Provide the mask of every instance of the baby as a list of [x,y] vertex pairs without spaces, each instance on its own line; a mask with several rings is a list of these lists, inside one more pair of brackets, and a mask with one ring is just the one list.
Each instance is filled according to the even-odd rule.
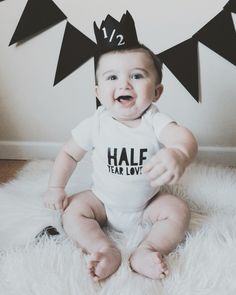
[[[161,65],[155,55],[142,44],[131,49],[117,50],[104,53],[98,58],[96,68],[96,94],[101,104],[93,116],[82,121],[72,132],[72,137],[63,147],[56,159],[49,183],[48,191],[44,194],[44,203],[47,208],[63,210],[62,220],[64,229],[68,236],[89,254],[88,269],[91,276],[95,281],[105,279],[117,270],[121,262],[121,254],[113,241],[107,237],[102,228],[107,222],[115,229],[122,231],[130,230],[145,222],[149,222],[152,226],[149,233],[132,254],[129,260],[131,269],[136,272],[152,279],[162,279],[168,275],[168,269],[164,257],[173,250],[184,238],[189,225],[190,213],[188,206],[184,201],[170,194],[160,192],[160,186],[167,184],[174,184],[180,178],[188,164],[193,160],[197,152],[197,144],[195,138],[189,130],[180,126],[168,116],[159,112],[154,102],[158,100],[163,91]],[[93,183],[91,189],[66,197],[65,187],[78,162],[83,158],[87,151],[92,151],[93,169]],[[160,148],[160,142],[165,148]]]

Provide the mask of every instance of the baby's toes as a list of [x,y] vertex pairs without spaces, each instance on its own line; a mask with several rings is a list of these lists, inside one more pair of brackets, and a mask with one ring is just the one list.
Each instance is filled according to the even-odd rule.
[[[95,260],[89,260],[87,264],[88,273],[94,278],[96,270],[96,268],[99,262]],[[95,256],[94,258],[96,258]]]
[[159,279],[163,279],[166,278],[166,274],[163,272],[162,272],[159,277],[161,278]]
[[166,265],[163,261],[159,263],[161,270],[163,271],[168,267]]
[[92,269],[88,271],[88,273],[93,279],[95,275],[95,270],[93,269]]
[[163,262],[164,256],[159,252],[155,252],[157,260],[161,263]]
[[93,266],[92,268],[88,268],[88,273],[93,279],[95,275],[95,269]]
[[167,267],[164,263],[161,268],[161,276],[159,277],[164,278],[169,274],[169,272]]
[[97,266],[95,271],[96,275],[99,278],[97,279],[102,279],[107,277],[109,274],[108,265],[106,265],[102,260]]
[[96,282],[100,282],[98,281],[102,278],[100,278],[96,275],[94,274],[93,278],[92,279]]
[[91,270],[89,269],[94,269],[96,267],[97,263],[97,261],[88,261],[87,266],[88,269]]
[[164,269],[164,273],[167,277],[169,273],[169,270],[167,268],[165,271]]

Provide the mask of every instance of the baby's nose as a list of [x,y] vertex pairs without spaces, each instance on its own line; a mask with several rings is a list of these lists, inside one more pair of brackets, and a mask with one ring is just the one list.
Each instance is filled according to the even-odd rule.
[[130,89],[132,87],[130,83],[129,79],[125,78],[121,79],[120,78],[119,84],[119,88],[122,89]]

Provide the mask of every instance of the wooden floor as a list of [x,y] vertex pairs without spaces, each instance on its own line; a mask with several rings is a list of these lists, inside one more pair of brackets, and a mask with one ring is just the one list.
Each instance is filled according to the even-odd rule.
[[20,160],[0,160],[0,184],[1,184],[5,183],[14,178],[17,172],[23,168],[23,167],[27,162],[28,161]]

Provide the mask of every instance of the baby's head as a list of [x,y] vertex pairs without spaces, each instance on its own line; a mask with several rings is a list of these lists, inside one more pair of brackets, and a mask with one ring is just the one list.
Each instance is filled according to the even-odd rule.
[[163,87],[161,83],[162,77],[162,68],[161,63],[152,51],[143,45],[139,45],[134,48],[110,51],[101,55],[95,59],[96,79],[96,94],[99,100],[112,115],[117,120],[126,121],[139,119],[152,103],[158,100],[163,90]]
[[150,58],[153,64],[156,71],[157,78],[157,82],[160,83],[161,83],[162,79],[162,63],[160,60],[149,48],[142,44],[140,44],[138,45],[128,49],[119,49],[111,51],[108,51],[107,53],[99,54],[96,56],[95,57],[95,62],[96,86],[97,84],[97,73],[99,65],[99,62],[101,58],[102,57],[108,53],[112,53],[116,54],[117,53],[126,53],[131,52],[129,53],[136,52],[142,52]]

